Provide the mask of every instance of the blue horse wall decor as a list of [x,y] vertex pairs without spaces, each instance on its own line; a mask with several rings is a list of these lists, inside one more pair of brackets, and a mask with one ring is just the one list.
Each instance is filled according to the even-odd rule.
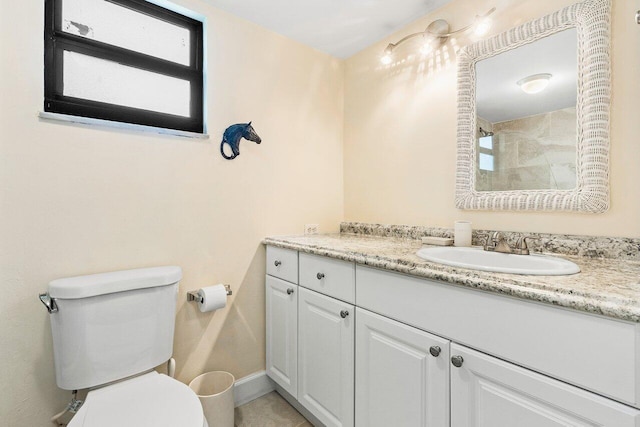
[[[249,121],[249,123],[241,123],[230,126],[224,131],[223,138],[220,145],[220,151],[222,156],[227,160],[231,160],[240,155],[239,144],[242,138],[261,144],[261,139],[257,134]],[[232,151],[232,155],[228,156],[224,151],[224,144],[228,144]]]

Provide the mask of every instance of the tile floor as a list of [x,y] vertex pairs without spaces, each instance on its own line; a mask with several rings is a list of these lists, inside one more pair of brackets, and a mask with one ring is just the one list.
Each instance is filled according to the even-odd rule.
[[259,398],[241,406],[235,408],[235,427],[312,427],[312,425],[294,408],[283,398],[274,391]]

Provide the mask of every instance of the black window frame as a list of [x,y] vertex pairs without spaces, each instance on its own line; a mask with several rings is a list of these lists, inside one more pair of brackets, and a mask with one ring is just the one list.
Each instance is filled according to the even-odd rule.
[[[62,28],[62,0],[45,0],[45,65],[44,84],[45,90],[44,111],[135,124],[200,133],[204,133],[203,100],[204,77],[203,62],[203,26],[202,22],[143,0],[105,0],[163,21],[187,28],[190,32],[190,65],[188,66],[99,41],[64,32]],[[156,73],[190,81],[190,118],[170,114],[67,96],[63,95],[63,54],[65,50],[79,53]]]

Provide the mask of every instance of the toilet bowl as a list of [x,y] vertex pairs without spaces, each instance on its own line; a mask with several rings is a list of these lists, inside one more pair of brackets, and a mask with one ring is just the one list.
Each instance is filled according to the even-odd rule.
[[76,427],[208,427],[199,398],[188,386],[166,375],[155,372],[153,368],[169,360],[172,355],[177,291],[182,272],[179,267],[157,267],[58,279],[49,283],[48,293],[39,296],[49,311],[53,338],[56,381],[59,387],[66,390],[89,389],[86,399],[67,426]]
[[165,375],[154,371],[108,386],[96,389],[89,392],[83,405],[68,425],[68,427],[178,427],[208,427],[199,400],[193,391],[184,384]]

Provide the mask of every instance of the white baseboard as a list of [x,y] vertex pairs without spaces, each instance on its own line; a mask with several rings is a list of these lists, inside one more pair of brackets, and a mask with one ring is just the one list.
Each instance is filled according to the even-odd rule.
[[276,389],[271,379],[266,375],[266,371],[261,371],[242,378],[236,381],[234,387],[234,399],[235,407],[242,405],[260,397]]

